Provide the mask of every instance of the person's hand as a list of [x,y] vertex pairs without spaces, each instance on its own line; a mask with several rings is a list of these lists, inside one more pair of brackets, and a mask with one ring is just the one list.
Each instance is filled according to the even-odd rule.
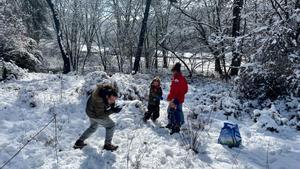
[[117,106],[113,108],[112,107],[112,111],[115,113],[119,113],[122,109],[123,108],[119,106]]
[[173,109],[176,109],[177,108],[176,103],[175,105],[173,101],[172,100],[169,104],[169,107]]
[[155,101],[163,100],[163,97],[161,96],[157,96],[154,98],[154,102]]

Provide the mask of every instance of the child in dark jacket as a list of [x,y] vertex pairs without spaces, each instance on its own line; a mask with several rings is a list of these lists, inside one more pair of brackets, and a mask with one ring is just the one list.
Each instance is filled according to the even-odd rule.
[[156,120],[159,116],[160,105],[160,101],[162,98],[162,90],[160,84],[161,83],[159,78],[157,77],[155,77],[151,83],[150,88],[149,98],[148,105],[148,110],[145,114],[143,119],[144,121],[145,122],[151,118],[153,120],[151,121],[156,121]]

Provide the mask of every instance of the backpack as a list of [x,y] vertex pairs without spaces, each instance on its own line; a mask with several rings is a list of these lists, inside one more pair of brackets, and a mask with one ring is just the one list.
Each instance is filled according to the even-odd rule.
[[242,141],[241,134],[240,136],[239,128],[237,124],[230,123],[228,122],[224,122],[224,126],[221,130],[220,135],[218,139],[218,143],[224,145],[226,145],[230,148],[235,147],[239,147]]

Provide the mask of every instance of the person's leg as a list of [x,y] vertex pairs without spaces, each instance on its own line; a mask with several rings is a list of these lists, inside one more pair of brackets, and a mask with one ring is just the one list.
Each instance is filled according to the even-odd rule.
[[98,127],[98,125],[96,121],[92,119],[90,119],[90,124],[89,129],[88,127],[80,137],[79,140],[83,141],[90,137],[97,129]]
[[148,111],[144,114],[144,118],[143,118],[145,122],[151,118],[153,111],[153,106],[152,105],[148,105],[147,109],[148,107]]
[[115,125],[114,121],[108,117],[109,118],[99,119],[94,119],[96,122],[104,127],[105,127],[106,131],[105,142],[105,144],[111,144],[114,133]]
[[172,129],[176,124],[176,109],[172,108],[169,109],[169,113],[170,119],[169,118],[170,121],[169,123],[171,126]]
[[89,128],[87,128],[77,141],[76,141],[74,146],[72,147],[75,149],[81,149],[88,144],[84,143],[84,141],[88,138],[96,131],[98,126],[97,122],[93,121],[95,120],[90,119],[90,124]]
[[172,112],[170,107],[168,107],[167,110],[167,115],[168,113],[167,119],[168,117],[168,123],[166,127],[166,128],[171,129],[172,125]]
[[159,115],[160,108],[159,105],[154,105],[153,110],[152,117],[150,118],[154,121],[156,121],[159,117],[160,113]]
[[178,107],[179,113],[179,117],[180,121],[179,119],[180,125],[180,126],[184,124],[185,120],[184,122],[184,116],[182,108],[182,104],[179,104]]
[[174,115],[173,120],[174,120],[172,125],[172,129],[170,134],[178,133],[180,132],[180,128],[181,126],[184,122],[182,111],[182,106],[181,104],[177,106],[176,111],[175,109],[173,113]]
[[106,130],[105,143],[103,149],[111,151],[114,151],[119,147],[112,144],[112,140],[114,133],[115,124],[113,120],[108,117],[107,118],[101,119],[96,119],[97,123],[103,126],[103,128],[104,126]]

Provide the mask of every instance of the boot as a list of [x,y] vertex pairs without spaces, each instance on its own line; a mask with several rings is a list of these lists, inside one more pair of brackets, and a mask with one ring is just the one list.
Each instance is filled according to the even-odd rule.
[[152,118],[150,119],[153,121],[151,122],[156,123],[156,119]]
[[78,140],[74,143],[76,144],[72,147],[75,149],[81,149],[85,146],[88,145],[83,142],[85,141],[79,140]]
[[145,122],[146,123],[148,119],[147,120],[146,116],[143,117],[143,122]]
[[118,146],[116,146],[112,144],[105,144],[103,148],[104,149],[110,151],[114,151],[118,149]]
[[180,131],[180,127],[178,126],[176,126],[172,128],[170,134],[171,135],[175,133],[179,133]]
[[148,110],[144,115],[143,120],[145,123],[150,119],[151,115],[151,112],[150,114]]
[[164,127],[170,129],[172,128],[172,124],[168,124]]

